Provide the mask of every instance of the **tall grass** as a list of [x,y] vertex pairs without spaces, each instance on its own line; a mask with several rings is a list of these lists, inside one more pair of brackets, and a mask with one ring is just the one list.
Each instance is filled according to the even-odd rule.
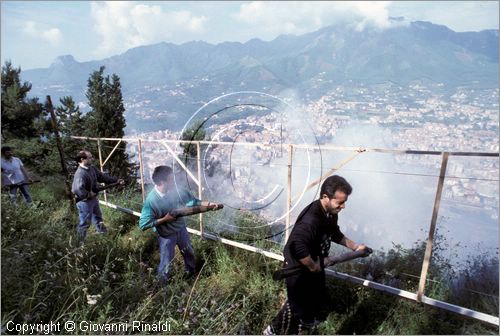
[[[2,194],[2,279],[1,290],[2,332],[6,333],[5,325],[9,320],[18,323],[63,322],[67,320],[112,323],[138,320],[147,322],[170,321],[172,334],[260,334],[278,311],[286,296],[284,284],[271,279],[272,271],[280,267],[280,263],[255,254],[192,236],[199,272],[196,278],[184,279],[182,258],[178,252],[173,264],[171,278],[167,287],[160,286],[155,275],[159,259],[156,237],[153,232],[141,232],[137,225],[137,218],[103,207],[105,221],[110,233],[98,236],[91,227],[84,247],[78,247],[75,238],[76,212],[64,198],[64,191],[55,178],[47,183],[32,187],[33,198],[38,201],[37,205],[12,207],[6,197]],[[344,333],[385,334],[462,334],[467,333],[498,334],[498,329],[485,324],[337,280],[331,278],[328,282],[330,302],[326,322],[320,325],[318,332],[324,334]],[[117,203],[124,204],[134,201],[137,196],[129,191],[112,194]],[[404,258],[412,253],[395,249],[391,254],[396,260],[399,256],[401,265],[412,263]]]

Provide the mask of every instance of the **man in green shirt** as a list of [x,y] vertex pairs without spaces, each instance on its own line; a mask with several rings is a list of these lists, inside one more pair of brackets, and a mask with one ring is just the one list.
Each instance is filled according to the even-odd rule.
[[158,234],[158,239],[160,251],[160,263],[158,267],[158,275],[161,281],[167,283],[169,267],[175,255],[175,246],[177,245],[184,259],[186,272],[190,275],[195,274],[195,260],[194,251],[187,231],[185,222],[183,217],[177,218],[169,214],[173,210],[181,207],[192,206],[207,206],[215,209],[220,208],[220,204],[197,200],[187,189],[176,188],[172,169],[167,166],[159,166],[154,169],[152,177],[155,187],[148,195],[143,205],[139,222],[139,227],[143,230],[151,228]]

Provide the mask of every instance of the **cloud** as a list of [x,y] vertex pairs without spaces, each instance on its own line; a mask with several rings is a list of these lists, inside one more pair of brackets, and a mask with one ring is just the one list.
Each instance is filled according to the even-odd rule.
[[35,38],[44,40],[48,42],[53,46],[58,46],[62,40],[62,36],[61,31],[57,28],[42,29],[36,22],[32,21],[27,21],[24,25],[23,31],[28,35]]
[[233,17],[238,21],[260,27],[265,27],[266,31],[267,37],[271,37],[281,34],[301,34],[316,30],[322,27],[338,23],[343,23],[354,24],[357,29],[361,30],[368,26],[371,26],[383,29],[389,28],[392,24],[389,18],[388,7],[391,2],[383,1],[372,1],[338,2],[331,1],[319,2],[271,2],[255,1],[249,3],[241,4],[239,12]]
[[498,29],[499,25],[499,20],[498,15],[499,9],[499,5],[498,1],[395,1],[390,4],[389,10],[392,16],[403,16],[410,21],[429,21],[436,24],[445,25],[449,28],[458,32],[469,31],[477,31],[485,29]]
[[95,30],[101,37],[101,42],[96,50],[95,54],[99,56],[105,56],[113,53],[120,52],[133,47],[165,41],[174,42],[181,42],[185,41],[187,37],[203,32],[206,23],[208,19],[204,16],[195,16],[191,12],[183,10],[179,11],[164,11],[160,6],[152,5],[137,4],[132,2],[113,1],[103,3],[91,2],[91,16],[95,23]]

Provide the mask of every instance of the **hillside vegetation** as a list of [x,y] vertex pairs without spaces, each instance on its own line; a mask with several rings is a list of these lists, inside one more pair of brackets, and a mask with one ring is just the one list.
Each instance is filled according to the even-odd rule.
[[[260,334],[278,311],[286,296],[285,283],[272,281],[271,272],[280,267],[280,263],[257,254],[229,247],[220,243],[192,237],[200,272],[197,278],[183,279],[183,262],[177,252],[169,288],[160,287],[155,276],[159,258],[156,238],[154,232],[140,232],[137,223],[137,218],[103,206],[104,217],[109,230],[108,235],[98,235],[91,229],[84,247],[79,247],[75,239],[76,212],[65,198],[62,180],[56,176],[50,176],[31,188],[35,204],[13,208],[6,195],[2,193],[2,264],[1,287],[2,333],[7,333],[6,324],[10,320],[19,323],[40,323],[72,321],[91,321],[95,323],[113,323],[137,320],[152,323],[167,320],[171,326],[170,334]],[[434,308],[334,279],[328,279],[330,302],[327,321],[319,326],[318,334],[498,334],[498,328]],[[395,249],[391,253],[394,269],[412,267],[411,258],[414,252]],[[140,200],[139,196],[129,190],[114,192],[114,197],[124,206]],[[438,299],[444,299],[447,291],[441,288],[435,290]],[[407,283],[408,290],[415,290],[416,283]],[[492,309],[498,311],[498,299]]]

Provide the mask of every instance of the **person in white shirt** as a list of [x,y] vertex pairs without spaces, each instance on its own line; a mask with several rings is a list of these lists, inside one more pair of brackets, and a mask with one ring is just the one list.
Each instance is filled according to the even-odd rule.
[[5,183],[5,186],[9,188],[9,195],[12,202],[16,205],[17,199],[17,193],[20,189],[26,203],[31,203],[32,201],[27,184],[32,182],[22,162],[19,158],[13,156],[13,152],[11,148],[7,146],[1,147],[1,163],[2,183]]

